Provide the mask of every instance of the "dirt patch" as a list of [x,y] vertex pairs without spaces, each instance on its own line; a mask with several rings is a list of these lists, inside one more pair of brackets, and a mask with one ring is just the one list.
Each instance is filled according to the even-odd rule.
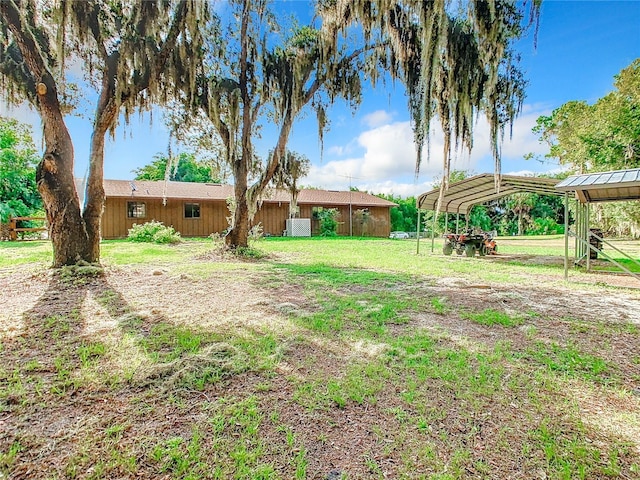
[[[418,314],[414,319],[415,325],[433,329],[459,341],[472,342],[492,348],[499,342],[508,342],[515,350],[523,350],[538,342],[574,347],[583,352],[599,356],[615,368],[624,385],[632,391],[640,388],[640,351],[637,346],[640,339],[640,300],[635,293],[623,291],[608,291],[605,296],[600,292],[577,290],[573,288],[527,286],[517,290],[500,286],[477,285],[465,279],[443,278],[438,281],[436,286],[423,289],[423,295],[442,297],[449,309],[443,314],[427,312]],[[484,310],[501,311],[520,319],[521,324],[514,328],[500,327],[488,327],[460,317],[459,311],[477,312]],[[453,310],[458,313],[447,313]]]
[[[606,260],[596,259],[590,261],[590,265],[591,269],[587,275],[579,275],[579,281],[573,273],[574,268],[580,268],[584,273],[585,269],[584,261],[579,267],[574,267],[572,259],[570,257],[568,275],[571,282],[577,282],[584,284],[628,288],[629,289],[640,290],[640,280],[623,272]],[[540,274],[539,278],[544,280],[553,282],[563,277],[564,263],[564,257],[558,256],[542,255],[520,254],[509,254],[499,253],[495,255],[480,257],[481,260],[490,263],[510,263],[520,265],[551,267],[557,269],[557,274]]]
[[[295,462],[303,452],[305,478],[394,478],[446,473],[453,468],[458,478],[546,478],[544,451],[522,451],[546,421],[570,441],[583,435],[552,402],[562,397],[573,404],[593,443],[606,454],[617,441],[640,453],[639,431],[640,391],[640,296],[636,291],[574,286],[550,286],[541,275],[518,287],[473,282],[467,278],[443,278],[390,287],[425,301],[410,314],[407,322],[387,326],[397,337],[429,330],[444,349],[457,347],[466,352],[488,352],[507,344],[518,367],[506,371],[499,396],[489,391],[473,399],[444,378],[412,377],[420,396],[417,402],[408,387],[386,380],[374,400],[312,404],[299,399],[303,386],[310,397],[327,388],[328,381],[342,382],[353,364],[387,358],[388,344],[331,333],[323,336],[305,328],[300,320],[321,307],[284,273],[270,272],[272,285],[258,271],[239,269],[200,276],[184,273],[184,264],[180,270],[139,267],[107,269],[105,277],[73,283],[55,280],[45,271],[4,275],[4,303],[0,313],[2,373],[0,385],[8,394],[0,399],[0,452],[6,455],[17,444],[15,459],[0,466],[11,479],[52,477],[99,478],[102,467],[104,478],[180,478],[179,467],[169,461],[176,450],[187,457],[196,439],[210,468],[232,459],[220,457],[220,448],[242,435],[260,437],[260,448],[278,477],[294,478],[301,467]],[[273,339],[273,367],[225,368],[225,375],[200,389],[183,385],[184,377],[215,366],[237,354],[247,365],[252,352],[238,353],[236,347],[208,346],[191,355],[156,363],[156,370],[145,370],[157,326],[166,324],[190,330],[215,332],[240,342],[245,335]],[[527,363],[533,347],[546,345],[567,348],[603,359],[616,386],[568,377],[563,391],[536,400],[508,381],[516,375],[532,375],[542,370]],[[241,420],[215,431],[212,414],[251,399],[260,413],[253,436],[241,432]],[[463,315],[490,309],[521,319],[514,327],[488,326],[471,321]],[[101,344],[127,353],[118,360],[92,347]],[[618,458],[628,474],[633,459],[626,449]],[[110,378],[108,368],[129,372],[122,378]],[[391,353],[381,366],[392,372],[394,358]],[[439,313],[425,299],[436,299],[445,309]],[[165,341],[173,343],[182,330],[176,329]],[[347,294],[358,295],[360,287],[344,287]],[[177,345],[188,351],[192,336]]]

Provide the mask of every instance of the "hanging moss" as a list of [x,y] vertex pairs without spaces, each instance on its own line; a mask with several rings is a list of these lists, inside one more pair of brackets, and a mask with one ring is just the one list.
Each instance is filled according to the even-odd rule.
[[[452,153],[462,148],[470,150],[473,145],[473,127],[480,113],[485,113],[490,124],[492,148],[498,174],[500,169],[499,145],[506,125],[519,113],[522,104],[524,83],[517,67],[517,57],[512,54],[512,44],[523,32],[529,16],[536,20],[539,8],[537,1],[516,4],[515,0],[472,0],[466,3],[454,3],[447,0],[417,1],[401,0],[317,0],[317,22],[312,25],[294,28],[281,40],[280,26],[269,11],[267,0],[229,0],[236,24],[209,36],[209,49],[194,80],[190,70],[176,71],[176,77],[189,79],[180,84],[185,96],[206,114],[222,140],[226,161],[232,168],[236,183],[247,184],[238,201],[247,201],[246,208],[238,208],[237,213],[253,212],[278,168],[285,162],[286,146],[293,122],[307,106],[315,110],[321,147],[324,131],[328,124],[326,105],[341,97],[354,107],[361,102],[363,81],[378,82],[388,76],[405,84],[416,146],[416,174],[421,167],[423,146],[430,160],[429,135],[432,120],[438,120],[445,134],[442,192],[447,188]],[[279,130],[272,153],[264,162],[256,161],[252,138],[259,133],[259,119],[267,117]],[[146,34],[153,37],[155,33],[151,28]],[[183,67],[176,61],[175,69]]]
[[[511,125],[521,109],[526,84],[517,66],[517,57],[512,52],[513,44],[531,24],[537,25],[540,4],[538,0],[517,3],[512,0],[473,0],[454,9],[452,2],[441,0],[422,2],[383,0],[372,2],[365,0],[334,0],[320,2],[319,7],[324,22],[338,26],[343,33],[357,23],[362,27],[364,38],[385,47],[374,50],[367,65],[380,65],[393,77],[403,82],[406,88],[416,147],[416,174],[421,167],[423,146],[427,146],[427,160],[430,156],[429,135],[432,119],[437,118],[444,132],[443,171],[442,194],[447,188],[452,152],[460,148],[471,150],[473,143],[473,125],[478,114],[483,111],[489,123],[492,152],[495,160],[496,186],[500,171],[500,145],[506,125]],[[377,74],[373,72],[372,81],[377,80]]]

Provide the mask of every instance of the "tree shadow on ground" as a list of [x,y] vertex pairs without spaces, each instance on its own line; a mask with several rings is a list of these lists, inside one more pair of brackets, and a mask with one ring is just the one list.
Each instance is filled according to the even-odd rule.
[[107,310],[110,316],[121,315],[130,310],[130,306],[121,294],[109,284],[108,280],[101,271],[97,270],[85,275],[67,274],[62,270],[52,274],[48,282],[47,288],[32,308],[23,314],[25,328],[22,339],[36,351],[32,353],[54,353],[57,346],[66,341],[74,341],[83,335],[86,328],[88,319],[84,317],[83,309],[86,299],[90,295],[101,303],[101,299],[108,300],[109,304]]
[[[236,362],[243,352],[221,341],[219,336],[201,336],[201,332],[176,324],[162,313],[138,312],[120,292],[123,286],[99,271],[88,275],[67,275],[62,269],[48,277],[46,288],[33,306],[23,314],[23,330],[20,335],[3,340],[0,351],[0,458],[0,477],[23,478],[73,477],[70,472],[104,468],[119,479],[123,468],[129,468],[126,458],[147,458],[148,454],[135,431],[119,433],[118,451],[124,457],[105,466],[113,454],[113,438],[104,434],[112,427],[133,424],[144,430],[149,439],[164,439],[168,428],[172,428],[175,436],[190,436],[192,421],[183,418],[184,412],[175,408],[171,399],[182,394],[198,413],[203,399],[197,390],[244,370],[247,362]],[[155,463],[137,467],[148,472],[145,478],[158,478]],[[141,409],[148,409],[144,417],[139,416]]]
[[[66,274],[63,269],[51,275],[46,289],[32,308],[23,314],[24,334],[5,343],[3,356],[9,356],[11,368],[21,369],[31,360],[38,363],[33,372],[60,374],[62,360],[70,374],[86,366],[91,356],[119,356],[121,365],[128,363],[129,373],[137,368],[131,366],[137,360],[140,366],[135,378],[118,378],[118,382],[137,382],[143,385],[149,385],[142,376],[165,378],[180,370],[182,375],[195,369],[196,364],[205,369],[208,363],[219,362],[238,353],[221,341],[220,336],[210,335],[175,323],[161,312],[138,312],[127,300],[104,272],[97,269],[80,274]],[[204,358],[198,353],[211,356],[210,362]]]

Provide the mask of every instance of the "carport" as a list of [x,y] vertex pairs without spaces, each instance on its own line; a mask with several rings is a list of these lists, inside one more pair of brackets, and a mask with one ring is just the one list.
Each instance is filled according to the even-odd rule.
[[[445,193],[439,211],[447,214],[452,213],[456,214],[456,233],[459,233],[459,215],[464,213],[467,217],[473,205],[481,204],[516,193],[523,192],[536,193],[544,195],[564,195],[555,188],[560,180],[549,178],[526,176],[502,175],[497,178],[494,174],[485,173],[473,176],[451,184]],[[440,194],[440,188],[418,195],[417,205],[418,209],[418,229],[420,224],[420,213],[421,209],[436,211]],[[436,217],[434,215],[434,226],[431,237],[431,249],[434,250],[434,237]],[[445,218],[445,231],[448,225],[448,214]],[[419,252],[419,231],[417,247]]]
[[[633,272],[604,252],[601,247],[605,244],[639,266],[638,260],[633,258],[604,239],[601,235],[589,228],[589,208],[591,203],[640,200],[640,168],[632,169],[577,175],[571,176],[556,185],[557,191],[565,193],[565,279],[568,279],[568,250],[569,236],[574,237],[576,241],[575,258],[574,265],[586,259],[586,269],[590,270],[591,251],[601,255],[628,274],[639,280],[640,276]],[[575,232],[570,230],[568,224],[568,192],[575,192],[576,204],[576,215]]]
[[[496,180],[495,174],[480,174],[451,184],[445,193],[439,212],[456,214],[456,233],[458,233],[460,213],[468,215],[473,205],[482,204],[514,193],[527,192],[548,195],[563,195],[565,199],[565,244],[564,277],[568,280],[569,250],[569,237],[575,238],[575,250],[574,265],[585,260],[587,270],[591,269],[591,252],[595,252],[607,259],[623,271],[640,281],[640,276],[627,268],[602,250],[601,246],[605,245],[640,266],[640,262],[605,240],[602,235],[592,231],[589,226],[589,207],[591,203],[640,200],[640,168],[570,176],[562,181],[550,178],[502,175]],[[440,193],[440,188],[418,195],[418,227],[420,224],[420,210],[436,210]],[[569,205],[570,193],[574,193],[576,204],[575,232],[569,228]],[[434,215],[434,227],[432,230],[431,243],[432,253],[434,249],[434,235],[436,218]],[[418,253],[420,237],[418,231],[417,246]],[[448,215],[444,224],[447,230]]]

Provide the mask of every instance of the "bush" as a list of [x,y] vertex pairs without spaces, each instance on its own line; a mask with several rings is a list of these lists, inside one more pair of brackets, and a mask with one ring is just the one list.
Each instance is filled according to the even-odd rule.
[[180,233],[175,231],[173,227],[164,226],[163,223],[154,220],[141,225],[133,224],[132,228],[128,230],[128,240],[136,242],[142,242],[164,244],[172,244],[179,243],[181,240]]
[[324,237],[335,237],[337,234],[337,229],[338,223],[336,219],[338,215],[338,209],[324,209],[316,213],[316,217],[320,220],[320,235]]
[[252,228],[249,233],[249,247],[239,247],[232,249],[225,244],[225,238],[226,232],[223,234],[217,233],[213,233],[208,237],[213,240],[214,248],[214,253],[223,257],[235,257],[236,259],[253,260],[259,260],[268,256],[266,253],[254,247],[255,243],[262,238],[262,226],[260,222]]
[[527,232],[528,235],[543,235],[564,234],[564,225],[559,225],[554,219],[548,218],[536,218],[533,225]]

